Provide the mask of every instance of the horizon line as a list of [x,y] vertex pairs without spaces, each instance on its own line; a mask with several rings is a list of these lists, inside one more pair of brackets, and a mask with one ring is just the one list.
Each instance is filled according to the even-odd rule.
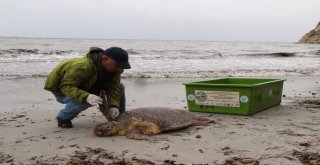
[[153,41],[190,41],[207,42],[262,42],[287,43],[296,43],[298,42],[288,41],[226,41],[208,40],[201,40],[193,39],[195,40],[189,39],[184,39],[186,40],[180,39],[114,39],[108,38],[110,39],[104,38],[91,38],[73,37],[39,37],[21,36],[0,36],[0,38],[5,38],[27,39],[61,39],[78,40],[131,40],[136,41],[134,40]]

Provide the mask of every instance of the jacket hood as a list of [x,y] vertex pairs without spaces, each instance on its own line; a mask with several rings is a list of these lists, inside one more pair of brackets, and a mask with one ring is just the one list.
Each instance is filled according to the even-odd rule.
[[105,52],[103,49],[96,47],[91,47],[88,54],[87,53],[87,57],[89,57],[93,62],[97,69],[100,70],[101,66],[100,62],[102,57],[103,54],[104,56]]

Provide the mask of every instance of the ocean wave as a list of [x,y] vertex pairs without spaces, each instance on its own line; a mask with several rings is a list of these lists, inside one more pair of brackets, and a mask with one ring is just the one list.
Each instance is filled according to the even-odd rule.
[[19,79],[34,78],[43,78],[48,77],[48,74],[29,74],[31,75],[25,74],[0,74],[0,77],[6,79]]
[[17,57],[17,55],[35,54],[39,54],[50,55],[54,54],[57,55],[69,54],[73,52],[72,50],[49,50],[33,49],[3,49],[5,50],[0,50],[0,55],[11,55],[13,57]]
[[[320,53],[320,50],[316,51],[304,52],[270,52],[272,53],[264,52],[246,53],[238,52],[222,52],[215,50],[190,50],[186,49],[170,50],[145,50],[127,49],[128,52],[131,59],[153,60],[156,59],[208,59],[233,58],[266,58],[281,57],[285,58],[296,57],[319,57]],[[50,49],[52,50],[44,49],[0,49],[0,62],[6,63],[10,62],[14,62],[16,60],[21,61],[30,62],[39,61],[37,62],[46,61],[54,61],[58,58],[58,59],[65,58],[70,58],[82,55],[83,52],[75,50],[58,50]]]
[[252,76],[279,76],[300,75],[320,75],[320,70],[310,69],[303,69],[305,70],[299,69],[264,69],[260,70],[254,69],[241,69],[237,70],[231,70],[209,71],[191,71],[183,72],[185,71],[167,72],[126,72],[121,76],[124,78],[195,78],[216,77],[221,77],[226,76],[224,77],[235,76],[239,76],[243,77],[247,76],[251,77]]
[[230,58],[281,58],[302,57],[318,57],[320,54],[320,50],[318,51],[304,52],[274,52],[269,53],[267,52],[245,53],[231,53],[229,52],[225,53],[214,51],[191,51],[183,52],[183,50],[179,50],[181,51],[171,51],[173,52],[166,51],[162,51],[167,53],[155,53],[156,51],[149,52],[149,51],[130,54],[130,58],[135,59],[151,60],[158,59],[211,59]]
[[[303,69],[305,70],[299,69],[263,69],[259,70],[255,69],[240,69],[238,70],[225,70],[215,71],[211,70],[205,71],[175,71],[157,72],[153,71],[143,72],[130,71],[122,73],[122,78],[126,79],[139,78],[197,78],[218,77],[233,77],[237,76],[241,77],[264,76],[281,76],[304,75],[320,75],[320,70],[312,69]],[[47,77],[49,73],[43,73],[41,74],[0,74],[0,78],[10,79],[14,79],[35,78],[43,78]]]
[[248,54],[242,54],[242,56],[253,56],[260,57],[264,56],[275,57],[292,57],[296,56],[296,53],[281,52],[277,52],[275,53],[264,53]]
[[141,54],[141,53],[135,50],[131,49],[127,49],[126,51],[127,51],[129,55]]
[[184,54],[174,55],[170,54],[164,55],[149,55],[143,54],[132,56],[129,58],[136,59],[148,60],[163,59],[169,59],[173,60],[178,59],[209,59],[222,58],[222,55],[219,53],[215,54],[192,54],[194,55]]
[[289,52],[284,51],[274,52],[267,50],[262,50],[252,49],[254,50],[247,49],[239,51],[233,51],[230,49],[217,49],[207,50],[209,49],[202,50],[196,49],[192,50],[188,49],[176,49],[170,50],[169,48],[166,50],[137,50],[129,49],[129,56],[130,54],[132,58],[149,59],[203,59],[226,58],[243,58],[252,57],[257,58],[255,57],[263,58],[282,57],[286,58],[291,57],[312,57],[316,56],[320,54],[320,50],[316,51],[297,51],[299,50],[293,51],[287,51]]
[[319,57],[320,53],[320,49],[319,51],[315,51],[297,52],[284,52],[266,53],[262,52],[258,53],[248,53],[232,55],[224,55],[222,56],[228,58],[226,57],[244,58],[283,58],[300,57]]
[[191,54],[168,54],[164,55],[158,54],[137,54],[129,58],[136,59],[150,60],[159,59],[208,59],[212,59],[231,58],[265,58],[282,57],[286,58],[293,57],[308,57],[313,56],[316,54],[314,53],[309,53],[311,52],[305,53],[288,53],[284,52],[270,53],[265,53],[245,54],[224,54],[217,52],[203,53],[198,53],[192,54],[189,52]]
[[7,63],[24,62],[28,63],[33,62],[54,62],[62,60],[68,58],[76,57],[79,56],[79,53],[75,51],[69,50],[50,50],[30,49],[6,49],[4,50],[0,50],[0,63]]

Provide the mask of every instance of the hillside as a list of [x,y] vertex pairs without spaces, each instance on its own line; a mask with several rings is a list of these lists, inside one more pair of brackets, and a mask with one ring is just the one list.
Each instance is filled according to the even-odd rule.
[[320,44],[320,21],[317,26],[312,30],[310,32],[305,34],[298,42],[301,43],[305,43]]

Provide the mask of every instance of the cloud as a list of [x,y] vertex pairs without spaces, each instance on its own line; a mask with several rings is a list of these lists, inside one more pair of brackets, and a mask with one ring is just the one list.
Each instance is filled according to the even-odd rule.
[[295,41],[305,33],[315,26],[319,20],[320,13],[318,9],[320,2],[319,0],[232,0],[225,1],[221,0],[118,0],[31,0],[2,0],[0,4],[0,36],[54,37],[95,38],[118,39],[135,39],[204,40],[229,41]]

